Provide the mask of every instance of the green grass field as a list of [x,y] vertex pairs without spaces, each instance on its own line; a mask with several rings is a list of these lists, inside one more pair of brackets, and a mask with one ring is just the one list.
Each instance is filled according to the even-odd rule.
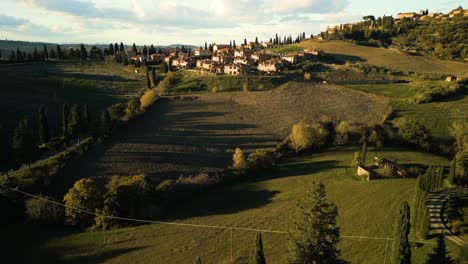
[[322,41],[314,39],[315,40],[307,40],[300,43],[277,48],[273,49],[274,52],[288,53],[302,50],[305,48],[313,47],[322,48],[327,53],[345,61],[364,61],[373,65],[385,67],[392,69],[404,71],[425,72],[434,72],[448,74],[454,74],[462,76],[468,76],[468,64],[460,62],[448,61],[444,61],[433,58],[422,56],[410,56],[402,53],[395,49],[390,49],[362,46],[340,41]]
[[139,94],[144,86],[144,76],[133,73],[132,67],[126,67],[116,64],[107,64],[103,62],[85,62],[82,67],[80,62],[49,62],[46,69],[42,63],[7,65],[0,65],[0,74],[2,78],[2,88],[0,88],[0,96],[2,100],[0,107],[0,119],[2,124],[12,130],[21,118],[28,118],[35,123],[37,118],[37,111],[40,106],[45,106],[49,117],[49,125],[54,132],[60,127],[62,103],[75,104],[88,104],[91,114],[98,113],[104,108],[112,104],[122,101]]
[[228,91],[241,91],[245,83],[249,90],[267,90],[272,89],[281,84],[285,83],[288,80],[284,77],[274,76],[242,76],[218,75],[198,73],[198,71],[188,70],[183,70],[175,72],[175,78],[174,83],[169,90],[170,93],[181,93],[203,91],[213,91],[215,88],[217,92]]
[[[206,193],[181,205],[168,214],[164,221],[174,221],[183,223],[251,228],[287,231],[291,221],[291,213],[296,202],[311,185],[312,181],[323,181],[326,185],[329,199],[337,204],[339,211],[338,223],[344,236],[391,237],[393,221],[400,203],[405,200],[411,202],[415,179],[386,179],[367,182],[357,180],[354,170],[349,167],[354,149],[333,149],[318,154],[308,155],[284,161],[275,169],[247,182],[223,187]],[[228,263],[230,258],[230,230],[206,228],[156,225],[157,224],[111,230],[106,233],[107,244],[103,245],[103,232],[93,232],[75,233],[71,230],[43,229],[35,234],[34,239],[28,240],[34,249],[30,255],[24,257],[70,263],[95,263],[99,262],[118,263],[140,262],[165,263],[190,263],[199,255],[205,263]],[[343,238],[339,246],[342,251],[343,258],[354,263],[383,263],[386,253],[386,241],[382,240]],[[449,161],[443,158],[418,152],[399,149],[387,149],[377,153],[372,151],[367,154],[369,163],[375,155],[382,157],[396,158],[400,164],[444,165],[448,167]],[[263,233],[265,253],[268,263],[282,263],[287,250],[287,235]],[[242,231],[235,230],[233,234],[233,254],[235,263],[245,263],[252,247],[256,232]],[[35,229],[8,227],[7,234],[16,234],[8,244],[8,253],[14,255],[21,248],[20,243]],[[433,249],[431,244],[419,244],[413,248],[413,263],[422,263],[426,255]],[[462,253],[459,249],[449,243],[449,249],[455,258]]]
[[346,87],[370,93],[378,94],[388,97],[391,105],[394,111],[392,122],[397,126],[399,118],[410,118],[418,121],[430,129],[433,135],[439,138],[446,139],[450,136],[448,128],[453,121],[458,120],[468,121],[468,95],[466,90],[447,99],[423,104],[408,103],[407,99],[411,97],[415,94],[416,90],[415,86],[410,83],[404,84],[372,84],[346,85]]

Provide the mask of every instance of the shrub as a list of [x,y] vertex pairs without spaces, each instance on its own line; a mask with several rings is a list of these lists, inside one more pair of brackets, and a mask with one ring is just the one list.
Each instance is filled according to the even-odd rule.
[[139,100],[140,102],[140,111],[145,111],[146,109],[147,108],[153,104],[157,97],[157,96],[154,90],[146,90]]
[[248,83],[244,83],[242,87],[242,89],[244,92],[248,92],[249,90],[249,88]]
[[303,120],[297,124],[293,125],[292,132],[290,135],[290,144],[293,149],[297,152],[311,148],[318,148],[325,144],[328,135],[328,131],[319,123],[315,122],[311,123],[307,123]]
[[160,95],[168,92],[172,85],[174,85],[176,78],[175,80],[175,75],[172,71],[168,71],[164,79],[159,83],[157,89]]
[[455,164],[456,162],[455,171],[455,177],[459,183],[464,183],[468,182],[468,151],[460,151],[456,154],[455,159]]
[[335,143],[339,145],[343,145],[348,143],[349,142],[349,138],[350,124],[344,120],[337,125],[336,130]]
[[126,104],[122,103],[118,103],[113,105],[108,108],[109,115],[110,117],[110,121],[114,123],[118,122],[124,117],[126,108],[127,108]]
[[235,171],[235,173],[239,175],[243,173],[245,170],[247,166],[247,164],[246,159],[244,154],[240,148],[236,148],[236,149],[233,156],[233,167]]
[[139,175],[135,176],[113,176],[107,186],[107,191],[104,206],[108,213],[111,212],[126,217],[145,217],[145,210],[151,202],[150,191],[150,185],[145,175]]
[[360,152],[355,152],[354,155],[353,160],[351,166],[355,168],[359,166],[362,166],[363,164],[363,162],[361,158]]
[[[62,206],[54,204],[48,201],[36,198],[32,198],[25,201],[25,212],[27,217],[30,221],[42,223],[60,223],[62,220],[64,211]],[[41,196],[42,198],[53,201],[58,202],[54,198],[47,196]]]
[[126,110],[127,114],[132,115],[136,114],[140,111],[140,107],[141,105],[140,100],[136,98],[131,100],[127,103],[127,107]]
[[410,144],[418,147],[427,151],[431,149],[432,143],[432,137],[430,131],[425,127],[416,121],[408,120],[404,120],[400,127],[399,134],[403,140]]
[[276,160],[272,151],[270,151],[263,149],[259,149],[249,155],[247,159],[247,166],[249,170],[253,171],[257,171],[270,168],[274,166]]
[[81,210],[93,212],[100,207],[101,201],[100,193],[96,185],[94,180],[90,178],[83,178],[85,179],[78,180],[65,196],[64,199],[66,207],[65,212],[65,222],[70,225],[76,225],[86,226],[92,223],[94,219],[92,215]]

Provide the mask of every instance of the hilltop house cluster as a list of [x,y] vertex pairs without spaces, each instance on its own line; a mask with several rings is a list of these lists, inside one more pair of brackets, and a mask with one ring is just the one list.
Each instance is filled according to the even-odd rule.
[[[446,14],[440,13],[429,13],[428,10],[421,10],[418,12],[408,12],[398,13],[396,18],[393,19],[393,23],[398,24],[405,19],[410,19],[416,21],[422,21],[432,19],[445,19],[452,18],[456,16],[464,16],[464,17],[468,16],[468,11],[461,8],[457,8],[452,10]],[[347,29],[351,30],[354,28],[359,26],[363,22],[355,22],[353,23],[348,23],[339,25],[331,26],[333,27],[328,26],[326,32],[331,35],[336,33],[340,30]],[[374,28],[372,24],[368,26],[370,30]]]
[[200,72],[202,71],[216,74],[239,75],[250,74],[255,72],[266,73],[279,72],[290,67],[292,65],[306,61],[324,55],[324,51],[320,49],[304,49],[303,51],[289,54],[276,54],[268,51],[264,48],[270,47],[272,44],[268,42],[263,42],[258,45],[253,44],[243,45],[237,49],[233,49],[230,45],[216,44],[213,45],[213,53],[202,49],[195,50],[196,65],[195,66]]
[[452,9],[449,13],[445,14],[441,13],[430,13],[427,11],[421,10],[418,12],[411,12],[399,13],[396,18],[395,21],[397,23],[402,20],[404,19],[421,20],[427,20],[432,18],[436,18],[443,19],[452,18],[456,16],[468,16],[468,10],[463,10],[462,8]]
[[270,42],[263,42],[259,43],[251,42],[235,48],[231,45],[225,44],[212,44],[212,50],[200,48],[189,52],[174,51],[145,55],[130,51],[121,52],[120,56],[124,56],[133,63],[146,62],[167,63],[172,69],[195,69],[200,72],[216,74],[239,75],[244,75],[256,73],[261,73],[265,74],[279,72],[296,64],[309,60],[315,59],[325,54],[323,50],[318,48],[306,49],[302,51],[288,54],[278,54],[267,50],[274,45]]

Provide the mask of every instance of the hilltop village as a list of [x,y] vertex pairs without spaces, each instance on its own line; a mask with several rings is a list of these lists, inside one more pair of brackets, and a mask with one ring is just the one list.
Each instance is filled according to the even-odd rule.
[[171,69],[195,69],[200,73],[210,74],[245,75],[268,74],[280,72],[298,63],[310,60],[315,60],[326,54],[322,49],[316,48],[309,48],[305,49],[301,52],[287,53],[276,53],[269,50],[273,47],[273,43],[269,42],[257,42],[245,43],[239,47],[232,44],[214,44],[204,48],[200,47],[192,51],[184,48],[180,51],[177,49],[164,55],[163,52],[151,54],[139,53],[132,51],[120,51],[115,53],[116,60],[127,60],[131,63],[166,63]]

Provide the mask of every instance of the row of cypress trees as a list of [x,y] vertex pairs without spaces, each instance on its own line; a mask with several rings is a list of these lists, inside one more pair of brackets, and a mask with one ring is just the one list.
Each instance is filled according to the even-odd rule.
[[425,240],[427,238],[429,233],[430,219],[430,214],[426,202],[428,193],[436,190],[442,187],[443,181],[444,167],[438,167],[430,166],[424,174],[419,176],[416,183],[415,188],[414,194],[413,203],[414,214],[412,219],[412,223],[416,228],[416,234]]
[[[2,151],[0,153],[0,173],[6,173],[17,164],[27,163],[30,168],[30,163],[39,159],[40,155],[39,147],[50,142],[51,137],[47,113],[45,107],[40,107],[38,112],[37,121],[37,126],[35,126],[27,119],[21,120],[13,131],[13,135],[10,142],[7,129],[0,126],[0,146]],[[71,108],[65,103],[62,110],[62,135],[64,144],[68,147],[70,144],[70,138],[76,138],[80,144],[81,138],[90,133],[92,129],[91,117],[86,103],[82,109],[79,105],[72,105]]]

